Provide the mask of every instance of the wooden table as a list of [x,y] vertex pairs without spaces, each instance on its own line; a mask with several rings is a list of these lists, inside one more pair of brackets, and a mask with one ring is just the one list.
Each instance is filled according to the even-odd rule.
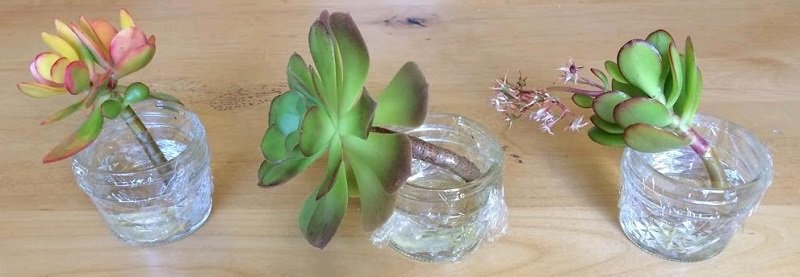
[[[0,114],[0,276],[43,275],[302,275],[342,275],[365,276],[392,275],[755,275],[800,275],[800,190],[799,186],[800,86],[800,1],[680,1],[637,1],[480,1],[465,3],[459,1],[339,1],[329,4],[288,1],[115,1],[115,6],[97,0],[48,3],[44,1],[10,0],[0,2],[0,86],[4,92]],[[256,170],[262,158],[258,146],[265,127],[269,100],[285,89],[285,64],[292,51],[307,55],[307,30],[322,9],[351,12],[368,43],[372,63],[367,87],[377,93],[406,60],[418,61],[431,85],[430,111],[463,114],[489,127],[507,148],[504,179],[511,220],[507,233],[500,241],[483,245],[475,254],[456,264],[428,264],[411,261],[390,250],[374,248],[357,223],[356,206],[352,204],[335,240],[322,252],[306,244],[297,228],[296,218],[300,205],[322,174],[321,164],[283,186],[264,190],[256,187]],[[642,37],[656,28],[668,28],[677,38],[692,34],[706,81],[701,111],[725,118],[749,128],[769,145],[774,155],[776,178],[761,205],[722,254],[706,262],[685,264],[665,261],[640,251],[624,237],[616,220],[620,150],[598,147],[584,135],[559,132],[555,137],[539,132],[534,124],[519,124],[509,131],[488,103],[490,85],[506,70],[525,72],[529,84],[550,85],[558,76],[556,69],[572,57],[585,66],[601,66],[628,39]],[[52,18],[74,21],[80,15],[115,19],[119,7],[129,8],[144,31],[158,35],[158,54],[148,68],[126,79],[144,81],[158,90],[172,92],[200,115],[206,127],[213,156],[214,210],[207,224],[191,237],[165,246],[142,248],[127,247],[110,234],[94,206],[74,182],[68,162],[42,166],[39,159],[79,123],[76,117],[47,128],[36,125],[46,115],[73,100],[62,98],[35,100],[15,91],[15,83],[31,79],[27,66],[32,56],[46,48],[39,38],[40,31],[52,31]],[[408,17],[424,19],[424,27],[401,22]]]

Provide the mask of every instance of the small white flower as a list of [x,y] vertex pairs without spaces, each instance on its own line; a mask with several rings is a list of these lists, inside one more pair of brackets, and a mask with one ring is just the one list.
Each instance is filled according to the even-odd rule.
[[559,71],[562,71],[563,75],[562,78],[565,84],[569,82],[569,81],[573,81],[576,85],[579,79],[579,75],[578,74],[579,70],[583,68],[583,66],[578,66],[575,64],[573,59],[570,59],[567,64],[566,66],[558,68]]
[[588,122],[584,122],[584,117],[582,116],[578,116],[571,121],[570,125],[565,128],[565,130],[569,129],[571,131],[577,131],[581,128],[585,127],[590,123]]

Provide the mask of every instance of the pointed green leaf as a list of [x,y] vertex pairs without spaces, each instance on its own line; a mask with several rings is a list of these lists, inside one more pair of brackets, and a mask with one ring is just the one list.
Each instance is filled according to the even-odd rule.
[[681,125],[686,126],[690,125],[699,106],[700,96],[702,89],[702,77],[699,69],[696,64],[696,60],[692,42],[690,38],[687,37],[686,43],[685,62],[685,81],[683,91],[673,107],[674,111],[681,117]]
[[325,149],[329,144],[335,132],[334,126],[327,112],[316,106],[312,106],[306,113],[302,121],[301,126],[300,141],[299,148],[305,155],[310,156],[315,154]]
[[276,162],[283,160],[288,156],[290,152],[285,148],[286,142],[286,136],[282,133],[277,125],[270,125],[264,135],[262,139],[261,146],[262,153],[265,159],[269,161]]
[[367,48],[363,40],[362,36],[355,23],[349,14],[341,13],[333,13],[330,17],[330,25],[336,40],[338,46],[341,59],[341,69],[344,76],[342,86],[340,89],[340,105],[339,110],[343,111],[347,111],[361,96],[362,89],[366,78],[369,66],[369,58]]
[[321,249],[325,247],[330,241],[336,232],[345,213],[348,199],[346,176],[346,166],[342,164],[334,176],[326,176],[326,179],[333,179],[333,187],[330,192],[320,199],[316,200],[317,192],[312,193],[307,199],[304,204],[299,217],[299,223],[301,230],[310,244]]
[[592,106],[594,111],[597,116],[606,121],[612,123],[616,123],[613,113],[615,107],[620,103],[631,98],[631,97],[624,93],[619,91],[610,91],[612,92],[607,92],[595,98]]
[[595,126],[601,130],[607,133],[614,134],[622,134],[624,130],[622,127],[614,123],[607,122],[596,115],[591,115],[590,120],[593,124]]
[[605,90],[607,91],[611,89],[610,83],[605,73],[604,73],[600,70],[595,68],[591,68],[590,70],[603,84]]
[[362,138],[366,138],[373,120],[377,104],[369,95],[365,88],[362,92],[358,102],[340,118],[339,127],[340,134],[356,136]]
[[104,117],[109,119],[113,119],[117,117],[121,112],[123,108],[123,104],[119,101],[114,99],[110,99],[103,101],[100,108]]
[[[339,170],[343,163],[342,151],[342,147],[341,143],[334,142],[330,145],[329,150],[328,157],[328,161],[326,169],[326,176],[334,176]],[[326,179],[319,187],[316,198],[318,200],[325,196],[333,187],[334,183],[334,179]]]
[[618,104],[614,109],[614,118],[617,123],[624,128],[637,123],[643,123],[659,127],[669,126],[673,121],[670,111],[661,103],[653,99],[644,97],[635,97]]
[[53,96],[58,95],[64,95],[68,93],[64,88],[60,88],[52,87],[44,85],[37,83],[33,83],[25,82],[17,84],[17,88],[23,93],[29,96],[36,98],[41,98]]
[[412,62],[408,62],[402,67],[389,84],[379,96],[377,100],[378,104],[374,122],[375,125],[381,125],[415,127],[420,125],[424,121],[427,112],[428,92],[428,83],[416,64]]
[[82,105],[83,101],[81,100],[66,107],[52,114],[40,123],[40,125],[46,125],[51,123],[56,122],[72,114],[79,109]]
[[[394,209],[394,203],[395,197],[387,193],[381,184],[381,181],[372,169],[367,160],[361,160],[348,154],[345,158],[355,180],[354,184],[348,183],[352,187],[355,185],[360,201],[360,211],[362,226],[365,232],[370,232],[379,227],[391,216]],[[351,138],[356,140],[359,138]]]
[[103,124],[103,117],[99,108],[92,111],[92,112],[83,124],[72,134],[55,147],[44,157],[43,162],[48,163],[58,161],[67,158],[76,154],[87,147],[97,138],[101,131]]
[[285,147],[287,151],[291,151],[298,150],[296,149],[299,143],[300,137],[300,132],[301,131],[297,130],[295,131],[290,133],[286,136],[285,143]]
[[371,133],[366,140],[353,136],[343,136],[342,139],[345,151],[345,159],[349,162],[354,162],[360,166],[352,168],[358,177],[360,170],[369,170],[376,175],[385,191],[390,194],[395,192],[403,184],[404,184],[410,173],[411,167],[411,146],[410,141],[406,135],[402,134],[393,134]]
[[314,86],[309,68],[301,56],[295,53],[290,57],[287,67],[287,78],[288,84],[291,90],[294,90],[299,92],[305,96],[311,98],[320,98]]
[[614,80],[612,82],[612,90],[621,91],[628,95],[632,97],[651,97],[639,89],[632,85]]
[[651,97],[664,103],[664,97],[662,89],[662,85],[660,77],[663,70],[662,65],[662,60],[657,49],[651,44],[644,40],[636,39],[628,42],[621,48],[618,54],[618,62],[620,71],[627,81],[640,89]]
[[660,128],[645,124],[635,124],[625,128],[624,139],[625,143],[632,148],[640,152],[655,153],[681,148],[689,144],[689,140],[673,133]]
[[616,80],[616,81],[624,83],[628,83],[628,82],[624,77],[620,71],[618,65],[613,61],[608,60],[604,64],[605,68],[612,80]]
[[336,109],[338,106],[337,101],[338,95],[337,81],[338,83],[337,71],[335,42],[333,36],[322,22],[318,20],[312,26],[309,33],[309,43],[310,49],[314,63],[317,69],[319,80],[314,80],[312,75],[312,81],[319,81],[315,85],[322,101],[330,108],[334,115],[337,114]]
[[123,100],[123,105],[131,105],[139,102],[149,98],[150,93],[150,89],[144,84],[139,82],[135,82],[128,86],[125,93]]
[[599,144],[614,147],[626,147],[622,134],[614,134],[608,133],[596,127],[589,128],[588,135],[591,140]]
[[669,108],[673,107],[684,88],[685,76],[682,60],[679,52],[677,48],[674,43],[670,44],[669,55],[671,76],[671,80],[668,82],[669,86],[669,90],[665,85],[665,94],[667,101],[667,107]]
[[593,104],[594,99],[592,97],[584,95],[577,94],[573,94],[571,98],[574,103],[578,106],[582,108],[591,108]]
[[292,152],[288,158],[277,162],[273,162],[268,160],[263,161],[259,169],[259,186],[264,187],[274,186],[284,183],[304,170],[320,157],[320,155],[309,157],[304,156],[298,152]]
[[670,45],[673,43],[673,39],[671,35],[666,31],[662,29],[653,32],[647,36],[646,40],[649,42],[658,50],[660,57],[662,57],[662,72],[660,78],[661,83],[663,84],[669,72],[670,62],[668,58]]

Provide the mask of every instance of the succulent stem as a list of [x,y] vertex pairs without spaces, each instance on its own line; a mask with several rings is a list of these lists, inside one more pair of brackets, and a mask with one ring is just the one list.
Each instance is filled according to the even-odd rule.
[[700,156],[708,173],[712,188],[722,189],[727,188],[730,186],[726,181],[722,166],[717,155],[716,154],[714,149],[707,140],[706,140],[692,128],[680,128],[679,130],[687,137],[691,140],[690,145],[694,152]]
[[[442,147],[425,141],[419,138],[413,136],[407,135],[411,142],[412,153],[412,157],[438,166],[448,170],[459,176],[467,182],[473,181],[479,178],[481,174],[480,171],[475,164],[465,157],[448,149]],[[370,128],[372,132],[381,133],[397,133],[388,129],[374,126]]]
[[[127,106],[121,111],[120,116],[134,135],[136,139],[142,146],[149,159],[154,167],[159,167],[159,166],[167,163],[168,161],[151,134],[150,134],[141,120],[130,106]],[[159,169],[160,174],[168,170]]]
[[604,93],[604,91],[602,90],[589,90],[570,87],[560,86],[553,86],[551,87],[545,88],[545,90],[550,91],[558,91],[567,92],[575,94],[588,96],[593,97],[599,96],[600,95]]

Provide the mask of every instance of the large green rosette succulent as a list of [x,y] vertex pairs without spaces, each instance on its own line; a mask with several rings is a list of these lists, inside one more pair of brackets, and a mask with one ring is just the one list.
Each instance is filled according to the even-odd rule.
[[259,186],[268,187],[284,183],[327,154],[324,177],[304,203],[299,216],[299,225],[307,240],[315,247],[324,248],[333,237],[344,215],[349,198],[358,197],[363,230],[371,231],[385,222],[392,213],[395,193],[409,176],[412,156],[410,139],[404,134],[369,132],[373,126],[417,127],[426,117],[428,84],[416,64],[410,62],[405,64],[375,101],[364,87],[369,65],[369,57],[365,43],[350,14],[323,12],[309,29],[309,45],[314,65],[308,65],[298,53],[291,56],[287,68],[289,90],[272,100],[269,115],[269,125],[261,144],[264,160],[259,169]]

